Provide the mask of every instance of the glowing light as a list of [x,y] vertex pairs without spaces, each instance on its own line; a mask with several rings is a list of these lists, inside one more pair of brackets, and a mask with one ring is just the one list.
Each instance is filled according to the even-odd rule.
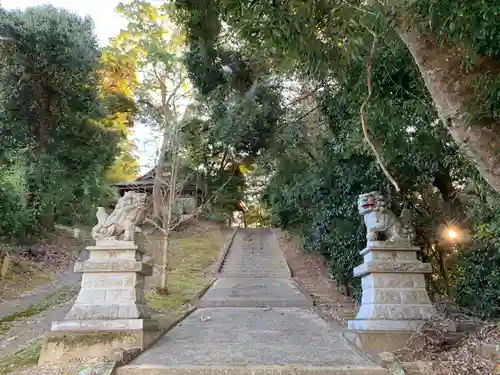
[[458,232],[453,229],[448,229],[447,232],[448,237],[451,239],[457,239],[458,237]]

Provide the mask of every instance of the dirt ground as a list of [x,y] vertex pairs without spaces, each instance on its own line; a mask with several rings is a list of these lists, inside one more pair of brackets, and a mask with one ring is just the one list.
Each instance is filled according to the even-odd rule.
[[[70,272],[73,263],[78,256],[84,245],[84,239],[75,239],[69,231],[57,230],[41,239],[34,245],[24,246],[4,246],[11,255],[9,269],[6,276],[0,279],[0,302],[5,302],[0,305],[0,317],[13,312],[7,311],[8,301],[30,300],[30,304],[41,302],[40,298],[45,299],[45,294],[41,289],[50,285],[52,281],[59,279]],[[50,286],[51,291],[58,288]]]
[[281,247],[292,273],[293,278],[297,282],[309,293],[316,305],[321,315],[329,320],[336,321],[343,327],[347,327],[347,321],[355,317],[358,307],[354,299],[344,295],[334,281],[329,278],[329,272],[328,267],[323,257],[319,254],[307,253],[302,250],[300,244],[300,240],[298,236],[291,235],[283,231],[277,231]]

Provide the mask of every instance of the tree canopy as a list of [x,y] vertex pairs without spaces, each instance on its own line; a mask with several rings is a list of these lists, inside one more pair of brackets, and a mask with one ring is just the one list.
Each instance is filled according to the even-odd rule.
[[[98,47],[91,18],[83,19],[73,13],[50,6],[43,6],[11,11],[0,9],[0,34],[11,42],[5,43],[0,68],[0,114],[2,193],[2,201],[15,206],[11,217],[2,218],[2,236],[17,235],[11,231],[16,228],[22,233],[36,234],[43,229],[50,228],[55,222],[79,220],[85,221],[96,202],[106,196],[104,178],[119,152],[119,143],[125,139],[126,127],[120,117],[128,111],[119,106],[117,91],[103,79],[103,73],[109,65],[101,64],[101,52]],[[119,72],[113,79],[119,83]]]
[[[189,47],[185,60],[192,80],[198,90],[198,100],[208,108],[210,126],[220,140],[238,148],[250,142],[254,147],[242,148],[241,162],[250,161],[258,168],[264,168],[270,178],[263,191],[262,200],[272,212],[275,224],[302,233],[306,249],[320,252],[330,257],[333,276],[356,292],[360,282],[352,277],[352,269],[360,263],[359,249],[363,244],[363,226],[356,208],[356,195],[376,189],[388,195],[397,214],[404,205],[412,209],[424,261],[432,262],[435,272],[430,281],[434,293],[446,295],[485,314],[497,314],[498,293],[485,286],[485,279],[494,278],[488,262],[498,262],[498,239],[500,176],[500,128],[498,124],[499,48],[494,36],[498,34],[497,5],[492,3],[420,1],[416,3],[398,2],[274,1],[206,1],[201,7],[196,1],[175,1],[178,20],[186,30]],[[446,228],[460,228],[461,241],[449,241]],[[259,102],[262,92],[271,88],[274,94]],[[360,112],[362,108],[365,116],[367,135],[363,131]],[[380,163],[386,168],[397,184],[391,184]],[[252,126],[245,113],[250,114],[260,126]],[[478,295],[478,284],[492,292]],[[471,268],[485,272],[490,276],[478,276],[480,271],[470,272]],[[380,164],[368,139],[379,154]]]
[[[360,281],[352,277],[352,269],[359,264],[365,229],[356,208],[357,195],[376,189],[386,193],[396,214],[404,207],[411,208],[421,259],[432,264],[434,270],[429,282],[434,295],[445,295],[485,316],[498,317],[500,252],[500,42],[499,3],[492,1],[327,1],[321,0],[297,1],[180,0],[157,3],[136,0],[121,3],[117,9],[128,21],[127,27],[103,49],[97,46],[92,21],[49,6],[29,8],[24,11],[0,11],[0,34],[3,38],[0,71],[0,206],[5,214],[0,221],[1,237],[11,238],[50,227],[55,222],[86,221],[97,202],[106,202],[110,182],[133,179],[138,170],[130,135],[135,121],[142,121],[161,131],[164,141],[156,167],[179,165],[183,173],[196,179],[203,204],[212,209],[205,216],[229,218],[244,199],[248,202],[247,224],[276,225],[301,234],[306,250],[320,252],[328,258],[333,277],[357,295]],[[457,236],[446,236],[451,229]]]

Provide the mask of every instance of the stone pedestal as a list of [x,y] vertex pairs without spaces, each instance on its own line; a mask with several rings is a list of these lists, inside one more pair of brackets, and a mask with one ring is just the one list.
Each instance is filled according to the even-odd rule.
[[413,331],[417,329],[434,314],[435,310],[429,298],[426,288],[424,275],[431,272],[431,264],[423,263],[417,259],[418,248],[405,241],[394,243],[382,241],[370,241],[361,253],[364,257],[364,263],[354,269],[354,275],[362,278],[362,299],[360,309],[355,319],[348,322],[349,330],[368,331]]
[[81,288],[74,305],[63,320],[53,322],[51,328],[52,332],[47,339],[40,357],[40,362],[48,362],[70,358],[72,353],[78,352],[74,345],[80,345],[80,355],[94,356],[96,352],[105,357],[112,354],[115,349],[143,349],[157,330],[157,325],[148,314],[144,295],[145,277],[152,275],[152,266],[143,263],[143,254],[133,241],[123,241],[114,239],[96,240],[96,245],[88,247],[89,259],[75,264],[75,272],[82,272]]

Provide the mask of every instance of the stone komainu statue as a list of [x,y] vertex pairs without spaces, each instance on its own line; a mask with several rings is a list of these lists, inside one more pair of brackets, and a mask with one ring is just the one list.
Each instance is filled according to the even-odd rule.
[[146,209],[147,194],[128,191],[119,199],[113,212],[109,216],[103,207],[98,207],[96,215],[98,222],[92,229],[92,236],[94,239],[117,238],[123,233],[123,240],[130,241],[134,240],[134,236],[139,226],[144,220]]
[[400,241],[411,241],[415,239],[415,231],[410,221],[411,215],[409,209],[403,209],[399,219],[387,206],[387,201],[383,195],[378,191],[374,191],[369,193],[358,195],[358,209],[360,214],[363,215],[365,224],[367,229],[367,241],[377,241],[378,233],[385,233],[385,241],[393,242]]

